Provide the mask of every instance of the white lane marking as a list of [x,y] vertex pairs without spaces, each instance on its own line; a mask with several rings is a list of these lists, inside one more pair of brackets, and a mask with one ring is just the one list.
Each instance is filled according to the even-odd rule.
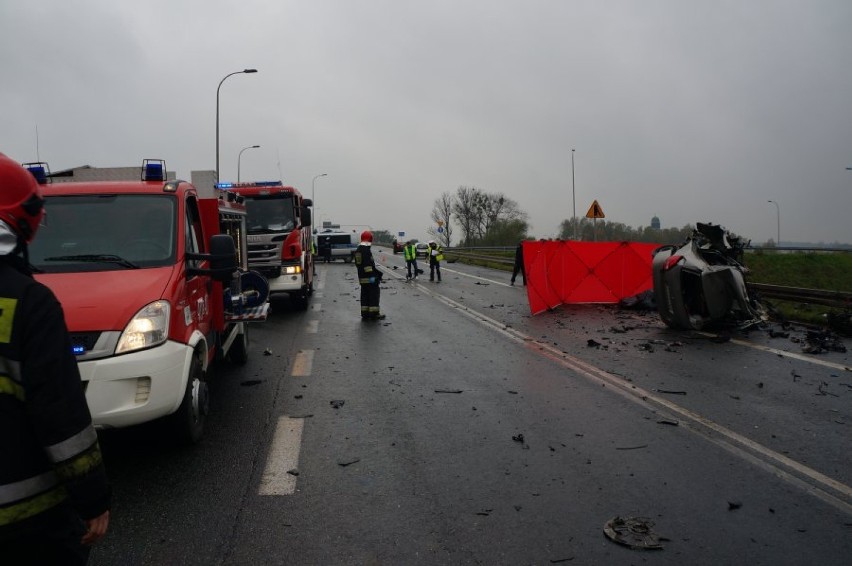
[[592,381],[610,386],[612,390],[629,400],[652,410],[655,406],[664,408],[680,416],[687,429],[710,441],[731,453],[759,467],[848,514],[852,514],[852,488],[836,480],[768,448],[713,421],[652,393],[571,355],[565,353],[545,343],[539,342],[531,337],[500,322],[419,284],[424,293],[454,308],[463,314],[517,342],[525,343],[555,361]]
[[310,320],[307,322],[306,329],[306,333],[311,334],[315,334],[318,332],[318,328],[319,320]]
[[287,472],[297,470],[304,422],[304,418],[291,418],[283,415],[277,422],[275,431],[258,491],[258,495],[291,495],[295,492],[297,476]]
[[316,302],[312,302],[311,306],[311,310],[314,311],[320,311],[322,308],[322,303]]
[[323,277],[324,278],[320,278],[316,286],[316,289],[319,290],[323,290],[325,286],[325,278]]
[[[730,342],[739,345],[793,359],[827,367],[842,371],[852,371],[852,368],[840,364],[807,356],[803,354],[781,350],[766,346],[737,339],[731,339]],[[703,332],[695,332],[698,334],[707,337],[715,336],[714,334]]]
[[306,377],[311,375],[314,354],[314,350],[301,350],[296,354],[291,373],[292,377]]

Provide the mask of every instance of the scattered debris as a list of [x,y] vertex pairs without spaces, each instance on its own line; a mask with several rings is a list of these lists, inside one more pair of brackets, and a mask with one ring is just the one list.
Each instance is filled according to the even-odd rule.
[[346,467],[356,463],[360,462],[360,458],[356,457],[348,459],[342,459],[337,461],[337,464],[342,467]]
[[839,397],[838,395],[830,392],[826,391],[826,389],[829,385],[826,381],[821,381],[818,387],[818,395],[826,396],[831,395],[829,396]]
[[679,426],[679,421],[672,419],[662,419],[657,421],[658,424],[662,424],[674,426]]
[[686,395],[687,393],[686,391],[674,390],[654,389],[653,391],[660,393],[669,394],[682,395]]
[[827,351],[831,351],[845,353],[847,350],[843,342],[838,336],[827,330],[823,331],[808,330],[806,334],[805,343],[802,348],[804,353],[817,354]]
[[463,390],[440,389],[439,389],[434,390],[435,393],[460,394],[463,393]]
[[260,384],[264,380],[245,380],[240,383],[241,386],[254,386]]
[[513,436],[512,435],[512,440],[520,443],[524,443],[524,435],[521,433],[518,434]]
[[768,332],[770,338],[789,338],[789,332],[783,331],[777,331],[771,328],[770,328]]
[[272,355],[272,351],[268,348],[266,348],[263,353],[263,355],[267,356],[271,356]]
[[631,446],[621,447],[616,447],[616,450],[622,450],[624,451],[629,450],[633,450],[646,448],[648,447],[647,443],[642,445]]
[[668,540],[653,532],[654,522],[647,518],[641,517],[624,517],[616,516],[605,524],[603,529],[606,536],[614,542],[635,549],[647,549],[654,550],[663,548],[659,541]]
[[287,471],[286,473],[295,476],[299,476],[299,470],[294,468]]
[[590,347],[599,348],[603,345],[593,339],[588,339],[587,342],[587,346]]
[[729,511],[738,509],[742,507],[742,502],[738,501],[728,501],[728,507]]
[[333,409],[338,409],[344,405],[345,401],[343,400],[333,400],[329,402]]
[[493,509],[484,509],[484,510],[477,512],[476,515],[483,516],[489,516]]
[[477,282],[474,283],[477,285],[487,286],[491,284],[488,283],[485,283],[477,281]]
[[653,290],[647,290],[633,296],[621,299],[618,304],[619,307],[625,309],[657,311],[657,306]]

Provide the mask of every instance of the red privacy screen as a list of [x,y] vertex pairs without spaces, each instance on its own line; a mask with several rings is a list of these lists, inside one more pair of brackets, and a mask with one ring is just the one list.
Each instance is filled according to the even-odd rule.
[[632,296],[653,288],[652,273],[652,251],[658,248],[660,244],[628,242],[586,242],[550,240],[523,242],[523,253],[528,297],[531,313],[536,314],[564,303],[615,303],[624,298]]

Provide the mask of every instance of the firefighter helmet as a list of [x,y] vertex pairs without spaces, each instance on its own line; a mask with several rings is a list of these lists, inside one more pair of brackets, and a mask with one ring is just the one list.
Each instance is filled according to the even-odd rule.
[[40,187],[32,174],[19,164],[0,152],[0,220],[5,221],[15,233],[28,243],[33,239],[44,214],[43,201]]
[[373,240],[373,236],[371,231],[367,230],[366,230],[361,233],[361,234],[360,238],[362,242],[372,242]]

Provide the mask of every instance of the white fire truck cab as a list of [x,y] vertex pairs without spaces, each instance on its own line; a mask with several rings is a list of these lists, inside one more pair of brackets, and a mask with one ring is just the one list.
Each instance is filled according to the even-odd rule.
[[[266,319],[268,291],[263,276],[247,270],[245,208],[233,194],[220,193],[219,197],[201,198],[195,187],[184,181],[166,181],[164,161],[146,160],[139,181],[70,182],[43,184],[47,220],[28,251],[36,279],[50,287],[61,302],[94,422],[100,428],[121,428],[168,416],[186,442],[196,442],[201,438],[209,406],[206,380],[209,364],[217,357],[244,364],[248,355],[248,322]],[[24,164],[43,183],[49,179],[45,164]]]

